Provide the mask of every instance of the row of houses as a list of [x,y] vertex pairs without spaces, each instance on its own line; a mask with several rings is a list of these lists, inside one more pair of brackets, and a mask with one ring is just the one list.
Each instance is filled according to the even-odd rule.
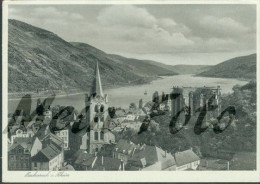
[[13,139],[13,143],[10,144],[8,151],[8,169],[11,170],[60,170],[63,165],[64,160],[64,156],[63,141],[57,136],[49,131],[48,126],[40,128],[42,130],[38,132],[32,137],[17,137]]
[[105,146],[102,151],[94,155],[89,154],[81,150],[80,150],[74,154],[69,162],[71,164],[74,166],[75,170],[124,170],[128,171],[153,170],[157,171],[162,170],[174,171],[179,170],[196,170],[200,164],[200,159],[191,149],[176,153],[172,154],[156,146],[144,145],[137,145],[129,141],[121,139],[117,144]]
[[126,170],[185,170],[190,169],[195,170],[200,163],[200,159],[191,149],[176,153],[172,154],[156,146],[145,145],[145,144],[141,146],[137,145],[130,141],[124,140],[119,140],[118,144],[113,148],[112,154],[113,158],[117,158],[122,160],[126,166]]

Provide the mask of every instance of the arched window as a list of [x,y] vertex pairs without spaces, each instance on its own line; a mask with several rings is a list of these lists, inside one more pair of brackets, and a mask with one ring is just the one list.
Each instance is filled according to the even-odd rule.
[[100,108],[100,105],[95,105],[95,112],[99,112]]
[[100,112],[104,112],[104,105],[101,105],[100,110]]

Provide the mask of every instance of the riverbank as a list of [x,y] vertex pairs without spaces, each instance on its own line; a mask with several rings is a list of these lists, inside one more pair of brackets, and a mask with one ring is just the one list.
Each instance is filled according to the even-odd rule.
[[[29,95],[28,97],[32,99],[42,98],[46,98],[48,96],[54,96],[58,98],[61,97],[72,96],[77,95],[81,95],[89,93],[90,89],[86,90],[78,89],[68,89],[66,90],[55,90],[37,91],[39,92],[32,91],[20,92],[16,92],[8,93],[8,100],[10,101],[15,100],[19,100],[27,95]],[[161,79],[162,79],[166,76],[153,76],[149,77],[144,78],[144,80],[140,81],[134,81],[126,83],[116,84],[115,85],[107,84],[103,85],[103,89],[106,90],[114,89],[122,87],[130,87],[142,85],[149,84],[153,81]],[[169,76],[171,75],[166,75]]]

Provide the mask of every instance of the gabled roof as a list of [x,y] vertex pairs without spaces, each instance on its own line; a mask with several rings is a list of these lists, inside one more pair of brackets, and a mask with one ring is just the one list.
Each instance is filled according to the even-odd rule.
[[123,153],[124,150],[126,151],[124,152],[125,154],[129,154],[128,150],[129,151],[131,151],[130,155],[131,154],[132,154],[133,149],[138,147],[133,143],[130,141],[122,139],[120,139],[118,143],[115,146],[113,151],[121,153]]
[[100,76],[98,62],[97,63],[95,73],[95,75],[92,82],[91,95],[98,95],[102,97],[104,97],[102,87]]
[[155,164],[157,162],[161,162],[162,165],[161,166],[162,169],[165,169],[174,165],[176,165],[174,158],[170,153],[168,153],[160,148],[159,148],[155,146],[149,146],[145,145],[142,149],[138,150],[140,149],[136,150],[136,151],[132,158],[128,159],[131,160],[133,164],[140,167],[144,166],[144,162],[146,167],[147,166]]
[[24,137],[18,137],[14,139],[14,143],[10,146],[8,151],[10,151],[15,148],[16,148],[19,144],[22,148],[27,149],[30,151],[32,146],[32,138]]
[[125,117],[126,116],[126,112],[122,109],[117,109],[115,113],[116,117]]
[[53,144],[57,146],[59,147],[57,148],[61,149],[63,146],[63,140],[59,137],[54,134],[50,133],[46,135],[42,140],[43,143],[48,144]]
[[186,150],[184,151],[175,153],[174,155],[177,165],[177,166],[181,166],[186,164],[200,160],[200,158],[191,150]]
[[54,144],[50,144],[50,145],[40,151],[34,156],[32,157],[32,161],[41,162],[47,162],[51,160],[61,153],[60,149],[55,145]]
[[78,153],[77,151],[77,156],[74,163],[77,164],[83,165],[88,167],[92,165],[93,161],[95,160],[95,156],[92,154],[85,153],[84,151],[79,151]]
[[39,130],[35,133],[34,137],[38,137],[39,140],[43,140],[43,139],[46,135],[50,133],[49,125],[42,124],[44,125],[41,125]]
[[[120,164],[121,164],[121,160],[115,158],[109,157],[104,157],[100,156],[99,158],[98,156],[93,166],[94,167],[90,169],[93,170],[105,170],[114,171],[119,170]],[[103,159],[103,164],[102,162]]]

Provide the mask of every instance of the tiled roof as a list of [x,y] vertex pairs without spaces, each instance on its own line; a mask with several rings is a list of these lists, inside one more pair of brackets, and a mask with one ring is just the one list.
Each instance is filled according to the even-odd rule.
[[126,114],[123,110],[119,109],[118,111],[117,109],[115,113],[116,117],[125,117],[126,115]]
[[159,148],[155,146],[149,146],[145,145],[141,150],[136,150],[136,151],[132,158],[128,159],[132,161],[133,161],[136,166],[143,166],[143,162],[144,163],[142,159],[145,158],[145,161],[146,165],[144,166],[147,166],[155,164],[155,163],[160,161],[162,165],[161,164],[162,169],[165,169],[174,165],[176,165],[174,158],[171,154],[166,152],[160,148]]
[[91,165],[93,162],[95,158],[95,156],[81,151],[80,151],[78,152],[77,153],[77,157],[74,163],[77,164],[79,164],[87,166],[91,166]]
[[30,152],[32,145],[32,138],[19,137],[17,138],[16,139],[15,137],[14,142],[11,146],[10,148],[9,146],[9,151],[10,151],[15,148],[19,145],[23,147],[24,149],[28,149]]
[[42,142],[44,145],[48,145],[51,144],[51,143],[56,145],[60,148],[64,147],[63,146],[63,140],[59,137],[54,134],[50,133],[48,134],[43,138],[42,137]]
[[39,130],[35,133],[34,137],[38,137],[40,139],[38,140],[43,140],[44,136],[45,137],[49,132],[50,134],[49,125],[42,124],[44,125],[41,125]]
[[61,152],[58,147],[53,144],[50,144],[50,145],[40,151],[34,156],[32,157],[32,161],[42,162],[46,162],[51,160],[61,153]]
[[129,150],[132,152],[129,154],[132,154],[133,149],[137,147],[135,144],[129,141],[122,139],[120,139],[118,143],[117,142],[117,146],[116,144],[114,150],[116,152],[123,153],[124,149],[126,154],[127,152],[127,155]]
[[187,151],[178,152],[174,154],[175,159],[177,164],[177,166],[181,166],[192,162],[200,160],[200,158],[191,150],[185,150]]
[[61,170],[64,171],[75,171],[74,167],[72,165],[68,164],[68,165],[62,167]]
[[111,171],[119,170],[120,164],[121,164],[121,160],[115,158],[109,157],[103,157],[103,165],[102,162],[102,157],[97,157],[97,158],[92,169],[93,170],[113,170]]
[[173,166],[176,165],[175,159],[174,158],[166,160],[161,163],[161,169],[163,170]]

